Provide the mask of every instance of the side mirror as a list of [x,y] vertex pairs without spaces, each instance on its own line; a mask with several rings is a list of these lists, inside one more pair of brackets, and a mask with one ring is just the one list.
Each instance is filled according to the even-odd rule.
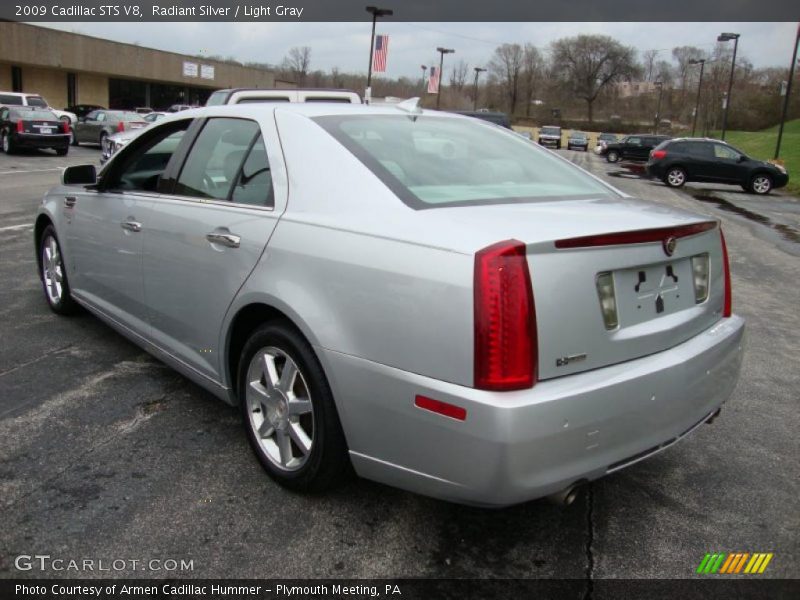
[[97,183],[97,173],[94,165],[89,164],[85,165],[79,165],[66,167],[62,173],[61,179],[62,185],[92,185]]
[[739,163],[743,162],[747,160],[747,156],[746,156],[742,154],[738,156],[737,161]]

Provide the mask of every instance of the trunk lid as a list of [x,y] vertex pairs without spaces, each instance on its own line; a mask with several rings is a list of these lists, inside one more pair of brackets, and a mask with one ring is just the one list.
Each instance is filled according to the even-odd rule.
[[22,119],[22,131],[25,133],[44,135],[62,134],[63,132],[61,122],[56,120],[54,121],[44,120],[38,119],[28,120]]
[[[525,242],[535,302],[539,358],[539,380],[543,380],[623,362],[669,349],[708,329],[721,318],[724,292],[724,272],[718,223],[706,217],[624,197],[480,206],[428,211],[447,222],[454,240],[467,234],[475,245],[472,252],[501,240],[514,239]],[[604,320],[597,280],[603,274],[613,282],[618,324],[608,329]],[[703,302],[696,302],[692,257],[708,256],[708,296]],[[665,241],[674,237],[676,244],[670,255],[665,249]],[[628,232],[620,238],[608,239],[606,234]]]

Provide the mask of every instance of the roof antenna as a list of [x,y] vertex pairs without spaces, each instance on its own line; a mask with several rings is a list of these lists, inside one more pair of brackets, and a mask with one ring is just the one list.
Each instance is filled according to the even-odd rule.
[[397,104],[396,107],[401,110],[410,114],[422,114],[422,109],[420,106],[420,97],[415,97],[403,101]]

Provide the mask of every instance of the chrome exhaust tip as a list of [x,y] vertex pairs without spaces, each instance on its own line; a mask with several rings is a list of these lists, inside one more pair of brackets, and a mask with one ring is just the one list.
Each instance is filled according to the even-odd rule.
[[546,499],[551,503],[561,506],[569,506],[576,500],[579,495],[585,481],[581,481],[570,485],[560,491],[547,496]]

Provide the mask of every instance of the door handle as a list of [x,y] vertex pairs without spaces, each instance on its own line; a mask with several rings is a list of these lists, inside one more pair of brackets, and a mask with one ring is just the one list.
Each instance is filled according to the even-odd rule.
[[120,224],[123,229],[127,231],[134,232],[140,232],[142,228],[141,223],[134,221],[125,221]]
[[209,242],[231,248],[240,248],[241,237],[230,233],[211,232],[206,235],[206,238]]
[[67,208],[71,208],[75,206],[77,199],[77,197],[73,196],[66,196],[64,199],[64,206]]

